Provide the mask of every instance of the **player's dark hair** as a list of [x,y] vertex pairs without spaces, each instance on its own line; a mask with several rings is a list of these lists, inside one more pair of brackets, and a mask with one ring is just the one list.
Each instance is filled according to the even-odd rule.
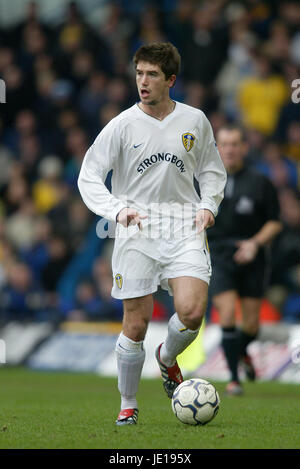
[[238,131],[241,137],[241,141],[245,142],[246,140],[246,133],[244,129],[241,125],[234,123],[230,123],[222,125],[218,130],[217,133],[218,135],[221,130],[229,131]]
[[144,61],[159,66],[165,75],[167,81],[172,75],[178,75],[180,70],[181,58],[179,53],[176,47],[172,44],[168,42],[154,42],[142,46],[137,50],[133,58],[133,62],[136,68],[139,61]]

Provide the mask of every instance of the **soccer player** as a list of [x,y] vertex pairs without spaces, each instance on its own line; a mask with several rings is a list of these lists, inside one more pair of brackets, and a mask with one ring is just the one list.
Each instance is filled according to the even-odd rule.
[[[118,386],[121,396],[121,408],[116,425],[136,424],[138,416],[138,407],[136,396],[145,356],[143,342],[153,309],[153,294],[160,285],[173,295],[176,313],[170,318],[166,340],[156,349],[156,356],[167,395],[171,398],[175,389],[183,379],[175,358],[196,338],[206,308],[208,288],[211,272],[210,258],[207,248],[205,230],[214,224],[226,181],[226,172],[216,147],[211,125],[202,111],[174,101],[170,97],[170,90],[175,84],[180,65],[179,51],[171,43],[150,43],[139,48],[133,59],[136,72],[136,82],[140,101],[110,121],[100,133],[86,154],[82,166],[78,183],[83,200],[93,212],[117,223],[112,264],[114,281],[112,291],[112,296],[123,300],[124,314],[122,331],[116,343],[116,351],[118,370]],[[109,169],[113,169],[111,194],[105,187],[104,182]],[[194,174],[199,182],[201,193],[201,201],[194,188],[193,181]]]
[[[247,347],[257,336],[259,329],[259,313],[262,299],[266,285],[266,247],[281,230],[281,223],[278,219],[279,215],[279,207],[277,194],[271,182],[264,176],[245,166],[244,159],[247,152],[247,147],[242,129],[237,126],[229,125],[221,128],[217,134],[217,144],[228,175],[224,197],[215,226],[209,232],[209,240],[213,273],[210,286],[213,303],[219,312],[222,331],[222,346],[231,375],[231,379],[227,386],[227,393],[233,395],[242,394],[243,390],[238,375],[238,367],[239,361],[244,367],[247,377],[251,380],[255,380],[255,371],[250,357],[247,353]],[[242,313],[242,321],[241,328],[237,330],[235,317],[236,301],[238,297],[241,301]]]

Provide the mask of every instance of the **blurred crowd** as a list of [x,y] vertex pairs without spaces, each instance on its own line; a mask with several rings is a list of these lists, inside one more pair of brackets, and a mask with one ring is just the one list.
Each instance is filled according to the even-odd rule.
[[[66,301],[62,284],[70,273],[70,267],[85,245],[89,231],[95,218],[82,203],[77,188],[77,177],[86,151],[102,128],[115,116],[138,100],[131,58],[137,48],[145,42],[167,40],[177,45],[182,57],[182,70],[171,97],[205,111],[215,131],[226,122],[239,122],[244,125],[249,145],[247,162],[272,180],[278,191],[284,229],[272,246],[271,285],[267,295],[281,311],[283,320],[300,322],[300,210],[299,179],[300,151],[300,103],[292,101],[292,83],[300,77],[300,3],[295,0],[274,1],[270,0],[215,0],[205,1],[189,0],[135,1],[117,0],[106,2],[106,19],[97,26],[88,23],[75,2],[70,2],[59,25],[46,24],[40,19],[38,2],[27,2],[26,15],[20,24],[0,31],[0,77],[6,83],[6,104],[0,104],[0,315],[2,322],[11,319],[28,319],[119,320],[122,316],[122,303],[111,298],[110,246],[104,249],[100,242],[88,267],[76,281]],[[156,298],[155,317],[164,320],[171,311],[159,294]]]

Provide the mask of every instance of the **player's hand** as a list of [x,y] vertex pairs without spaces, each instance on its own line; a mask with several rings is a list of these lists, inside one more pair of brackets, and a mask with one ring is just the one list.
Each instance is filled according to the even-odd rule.
[[136,225],[137,225],[140,230],[144,229],[143,228],[142,225],[141,220],[147,218],[147,215],[143,215],[139,214],[137,210],[130,208],[124,208],[118,213],[117,218],[117,222],[121,224],[125,227]]
[[255,240],[251,239],[247,239],[247,240],[238,241],[236,244],[238,248],[233,257],[235,262],[238,264],[245,264],[249,263],[254,260],[256,256],[259,249],[259,245],[258,244]]
[[210,210],[204,209],[200,209],[196,214],[196,225],[197,233],[201,233],[204,230],[208,228],[213,226],[215,224],[215,220],[214,216]]

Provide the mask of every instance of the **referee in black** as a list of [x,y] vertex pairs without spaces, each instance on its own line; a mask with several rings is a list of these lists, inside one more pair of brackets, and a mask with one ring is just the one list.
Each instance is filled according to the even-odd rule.
[[[234,125],[229,125],[221,128],[217,134],[217,143],[219,151],[228,174],[224,197],[214,226],[208,230],[209,243],[213,270],[210,287],[210,292],[214,305],[220,314],[220,325],[222,329],[222,346],[231,375],[231,379],[226,388],[227,394],[236,395],[242,394],[243,390],[238,375],[238,363],[243,364],[248,379],[255,380],[255,371],[250,357],[247,353],[247,346],[257,335],[259,328],[259,314],[261,302],[266,284],[266,257],[265,248],[280,231],[282,227],[279,217],[279,205],[276,191],[269,179],[245,165],[244,160],[247,150],[247,145],[242,128]],[[241,299],[242,315],[242,321],[240,329],[236,329],[235,310],[237,297]]]

